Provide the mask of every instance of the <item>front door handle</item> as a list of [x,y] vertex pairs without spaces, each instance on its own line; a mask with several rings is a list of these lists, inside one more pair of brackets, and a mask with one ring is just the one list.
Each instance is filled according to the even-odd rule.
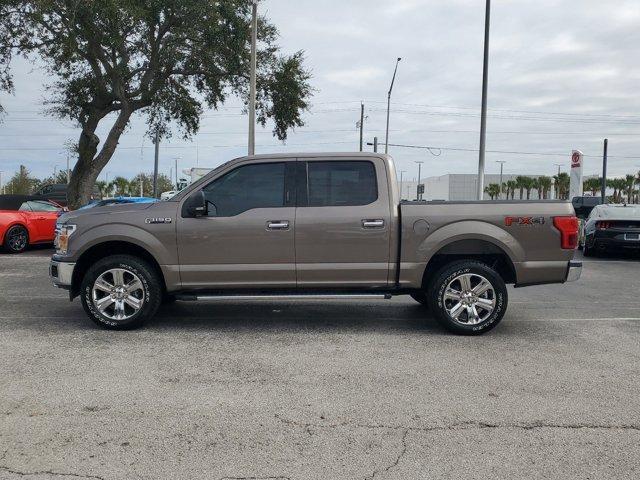
[[267,224],[267,228],[270,230],[285,230],[289,228],[289,221],[285,220],[281,220],[283,221],[269,221]]
[[376,228],[383,228],[385,224],[383,219],[364,219],[363,221],[362,219],[362,224],[363,228],[369,229]]

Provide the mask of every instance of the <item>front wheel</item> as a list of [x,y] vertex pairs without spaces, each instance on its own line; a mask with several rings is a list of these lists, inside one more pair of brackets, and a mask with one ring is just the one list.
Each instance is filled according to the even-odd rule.
[[140,327],[144,321],[154,316],[158,309],[162,300],[162,290],[161,280],[155,270],[146,262],[136,257],[127,255],[114,255],[100,260],[89,269],[82,282],[82,304],[89,317],[100,326],[107,329],[124,330]]
[[502,319],[506,311],[508,300],[506,285],[501,277],[494,269],[483,263],[471,260],[467,261],[457,261],[445,266],[435,274],[427,289],[427,294],[431,310],[439,323],[452,332],[465,335],[477,335],[482,334],[494,328]]

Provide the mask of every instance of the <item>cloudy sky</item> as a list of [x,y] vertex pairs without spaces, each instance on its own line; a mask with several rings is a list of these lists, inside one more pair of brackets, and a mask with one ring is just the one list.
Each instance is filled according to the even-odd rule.
[[[416,160],[423,160],[427,175],[477,172],[484,13],[483,0],[353,0],[347,1],[263,0],[260,7],[280,29],[282,50],[289,52],[304,49],[316,91],[310,111],[305,116],[306,126],[291,134],[285,145],[272,138],[269,129],[257,131],[257,153],[284,151],[353,151],[359,147],[356,127],[362,99],[366,107],[365,139],[384,138],[386,97],[396,57],[402,57],[393,97],[390,143],[435,147],[431,150],[389,147],[406,179],[417,176]],[[566,172],[572,148],[586,153],[585,174],[597,173],[601,168],[602,138],[610,138],[610,172],[616,176],[640,170],[640,3],[636,0],[493,0],[490,68],[487,173],[499,172],[498,160],[506,160],[505,173],[554,174],[559,163]],[[65,165],[64,143],[77,138],[78,130],[72,125],[41,115],[44,76],[38,66],[20,60],[14,64],[16,95],[0,94],[0,101],[8,112],[0,126],[0,170],[11,173],[23,162],[39,177]],[[200,134],[191,142],[173,140],[161,146],[160,170],[168,174],[177,157],[180,169],[198,165],[212,167],[246,152],[247,119],[236,102],[230,102],[222,111],[205,113]],[[144,121],[137,118],[121,140],[120,148],[103,174],[128,176],[153,169],[153,147],[144,137]]]

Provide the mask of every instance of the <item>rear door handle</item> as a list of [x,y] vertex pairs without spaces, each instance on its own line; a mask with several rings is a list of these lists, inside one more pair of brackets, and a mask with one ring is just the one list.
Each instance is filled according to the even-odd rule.
[[380,219],[366,219],[362,220],[362,227],[368,229],[383,228],[385,224],[384,220]]
[[270,230],[285,230],[289,228],[289,221],[283,220],[281,221],[269,221],[267,224],[267,228]]

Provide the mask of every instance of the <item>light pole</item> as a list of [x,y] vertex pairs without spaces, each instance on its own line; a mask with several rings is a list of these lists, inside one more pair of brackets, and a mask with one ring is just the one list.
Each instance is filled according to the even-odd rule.
[[421,199],[420,189],[421,173],[421,165],[425,162],[421,161],[415,161],[416,164],[418,164],[418,176],[417,187],[416,199],[419,200]]
[[485,161],[486,139],[487,94],[488,90],[488,71],[489,49],[490,19],[490,0],[486,0],[485,25],[484,50],[483,75],[482,97],[481,118],[480,144],[479,153],[478,179],[477,186],[477,199],[482,201],[484,192],[484,177]]
[[503,168],[505,163],[508,163],[505,161],[497,161],[495,162],[500,164],[500,194],[504,193],[503,192]]
[[56,182],[56,178],[58,165],[56,165],[58,164],[54,165],[53,174],[53,179],[54,183]]
[[558,174],[559,176],[561,172],[561,168],[563,164],[553,164],[558,167]]
[[388,153],[389,135],[390,111],[390,106],[391,96],[396,76],[399,63],[402,59],[401,57],[398,57],[396,63],[392,80],[388,94],[388,106],[387,110],[386,129],[385,150],[385,154]]
[[254,0],[252,4],[251,42],[250,78],[249,112],[249,128],[248,151],[248,155],[255,155],[255,115],[256,89],[257,47],[257,0]]
[[400,195],[402,198],[403,177],[403,174],[406,172],[403,170],[401,170],[400,173]]

